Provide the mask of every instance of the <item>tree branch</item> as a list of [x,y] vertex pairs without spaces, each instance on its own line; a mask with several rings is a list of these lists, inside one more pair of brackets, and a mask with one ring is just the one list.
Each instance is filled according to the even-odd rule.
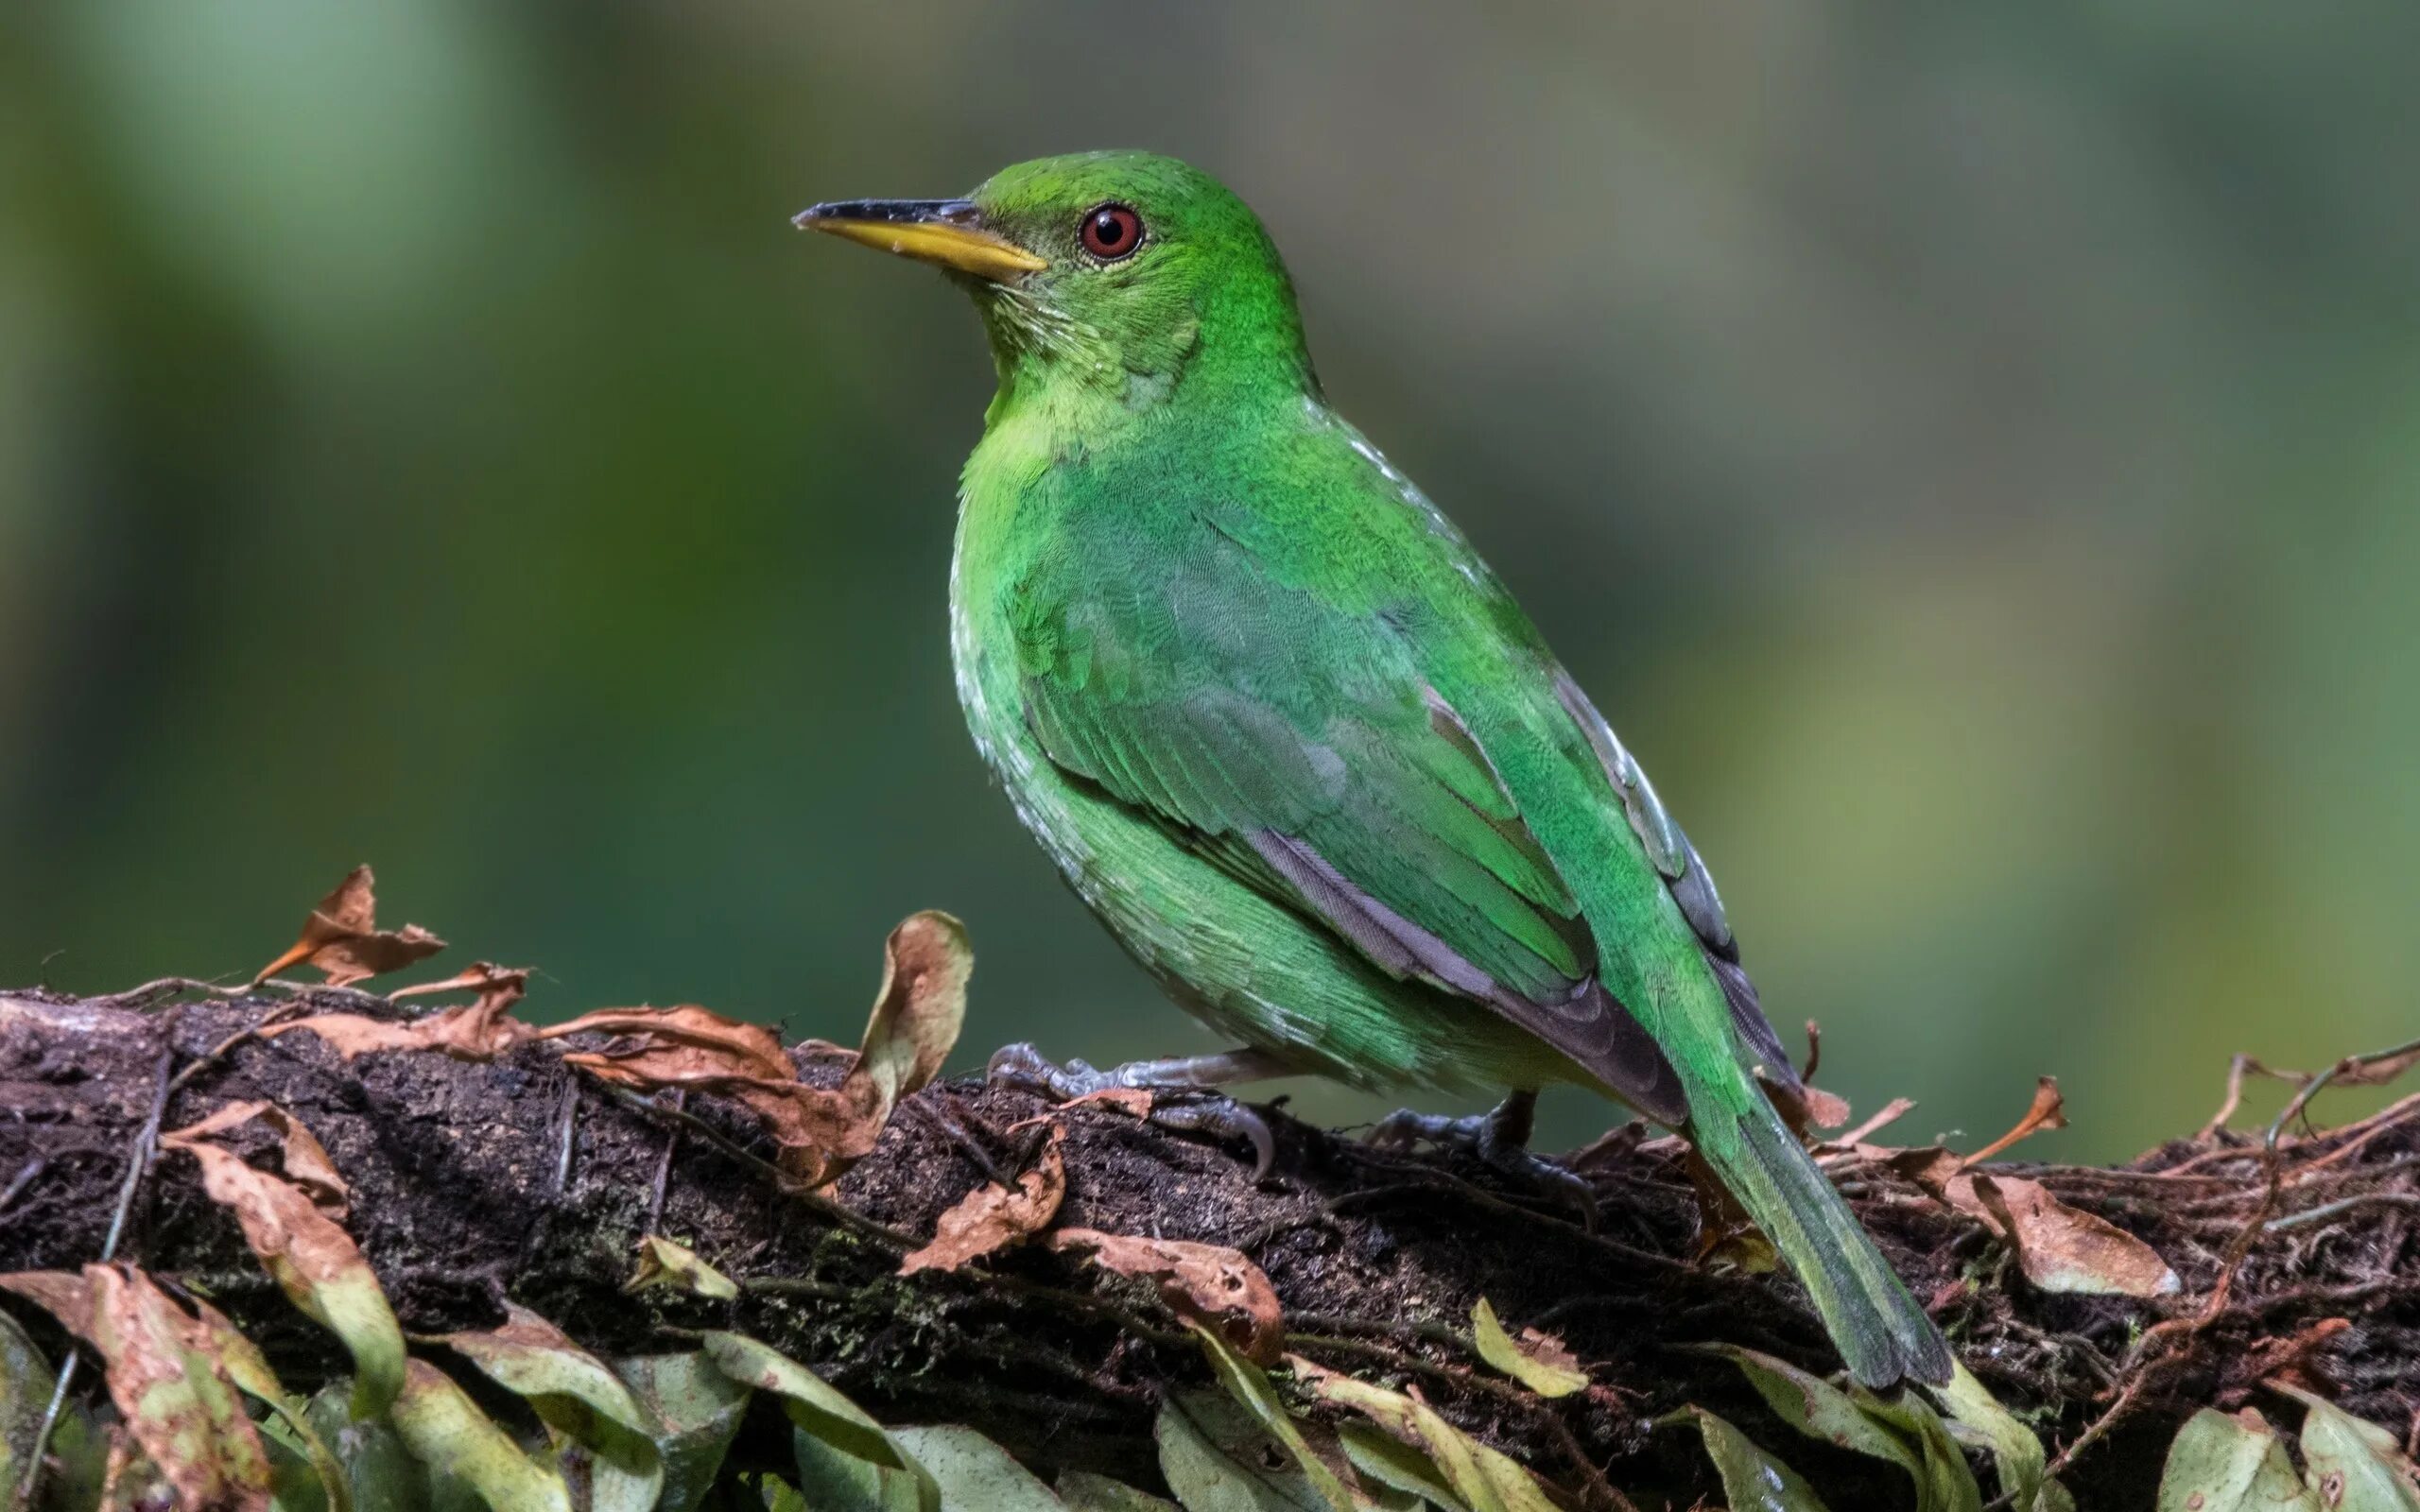
[[[350,1228],[415,1332],[493,1324],[503,1297],[526,1303],[604,1353],[672,1349],[700,1329],[739,1327],[808,1363],[886,1418],[967,1421],[1045,1469],[1074,1467],[1149,1481],[1151,1411],[1166,1386],[1201,1380],[1200,1354],[1150,1291],[1035,1246],[952,1273],[894,1274],[942,1211],[1014,1159],[1014,1125],[1048,1110],[1030,1095],[964,1081],[927,1089],[890,1121],[873,1155],[823,1194],[782,1192],[748,1113],[711,1094],[653,1101],[576,1081],[556,1041],[523,1044],[489,1065],[424,1054],[372,1054],[348,1065],[314,1035],[253,1038],[266,1019],[321,1009],[400,1013],[367,993],[205,995],[168,1013],[147,1007],[170,989],[102,999],[0,995],[0,1270],[74,1268],[101,1256],[164,1087],[168,1128],[239,1098],[278,1102],[319,1136],[353,1191]],[[1702,1262],[1697,1200],[1670,1143],[1612,1140],[1584,1163],[1603,1215],[1595,1233],[1464,1160],[1373,1151],[1276,1114],[1277,1170],[1255,1185],[1248,1155],[1144,1125],[1112,1107],[1066,1109],[1064,1225],[1232,1246],[1265,1269],[1288,1313],[1288,1348],[1334,1366],[1409,1381],[1460,1424],[1564,1482],[1688,1498],[1714,1488],[1692,1439],[1653,1422],[1689,1400],[1787,1439],[1731,1366],[1686,1347],[1729,1341],[1828,1371],[1835,1360],[1792,1282]],[[2420,1195],[2420,1097],[2356,1125],[2304,1134],[2204,1132],[2113,1169],[1993,1163],[2148,1243],[2180,1277],[2180,1291],[2153,1300],[2035,1291],[2000,1240],[1864,1146],[1829,1161],[1869,1228],[1992,1392],[2038,1422],[2084,1505],[2147,1505],[2173,1427],[2198,1405],[2238,1406],[2273,1378],[2322,1388],[2373,1421],[2406,1423],[2420,1403],[2420,1263],[2410,1254]],[[343,1367],[333,1341],[287,1306],[184,1160],[168,1160],[129,1203],[119,1253],[210,1294],[299,1385]],[[1551,1401],[1511,1388],[1472,1354],[1469,1317],[1482,1295],[1509,1323],[1555,1331],[1589,1367],[1590,1388]],[[622,1290],[642,1232],[677,1237],[741,1284],[735,1302]],[[1906,1494],[1887,1468],[1815,1447],[1800,1466],[1837,1505],[1893,1505]]]

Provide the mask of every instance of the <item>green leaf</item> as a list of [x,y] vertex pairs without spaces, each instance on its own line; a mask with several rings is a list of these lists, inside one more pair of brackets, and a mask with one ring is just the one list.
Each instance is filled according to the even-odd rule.
[[304,1417],[341,1465],[355,1512],[424,1512],[431,1500],[426,1468],[414,1457],[392,1424],[383,1417],[356,1420],[351,1415],[352,1383],[340,1380],[323,1388],[307,1404]]
[[[872,1478],[881,1486],[881,1507],[896,1506],[897,1484],[908,1486],[913,1498],[904,1504],[913,1512],[939,1512],[941,1488],[928,1473],[903,1451],[875,1419],[804,1366],[757,1341],[741,1334],[717,1332],[702,1335],[702,1350],[715,1366],[734,1381],[779,1395],[796,1430],[846,1457],[889,1473]],[[796,1445],[802,1476],[838,1474],[854,1478],[856,1473]],[[811,1484],[804,1488],[820,1509],[826,1495]]]
[[1474,1311],[1473,1321],[1478,1351],[1489,1365],[1522,1383],[1544,1398],[1560,1398],[1586,1388],[1588,1381],[1558,1341],[1533,1334],[1529,1343],[1514,1339],[1504,1328],[1489,1300],[1482,1296]]
[[[914,1475],[903,1469],[880,1467],[848,1453],[804,1429],[792,1428],[793,1456],[802,1489],[814,1512],[924,1512],[923,1489]],[[934,1486],[934,1508],[939,1508],[938,1482]]]
[[1339,1438],[1352,1465],[1367,1483],[1374,1482],[1408,1498],[1415,1507],[1425,1502],[1447,1512],[1471,1512],[1468,1506],[1448,1488],[1429,1457],[1376,1428],[1363,1423],[1347,1423],[1339,1428]]
[[1288,1412],[1266,1373],[1240,1354],[1215,1331],[1188,1318],[1185,1326],[1195,1334],[1219,1382],[1230,1398],[1248,1411],[1259,1426],[1281,1444],[1321,1503],[1332,1512],[1356,1512],[1355,1500],[1335,1471],[1314,1452],[1301,1424]]
[[1731,1512],[1829,1512],[1825,1505],[1794,1471],[1767,1454],[1726,1420],[1693,1404],[1668,1420],[1693,1419],[1722,1483]]
[[2347,1512],[2420,1512],[2420,1472],[2401,1454],[2393,1436],[2383,1429],[2350,1415],[2323,1399],[2294,1388],[2280,1388],[2308,1409],[2299,1436],[2308,1480],[2323,1505]]
[[909,1462],[878,1422],[807,1368],[760,1342],[741,1334],[715,1332],[702,1335],[703,1353],[732,1380],[781,1396],[794,1423],[855,1457],[887,1468],[905,1469]]
[[711,1299],[729,1300],[740,1296],[736,1283],[695,1254],[690,1248],[659,1234],[642,1236],[636,1270],[622,1289],[633,1293],[652,1288],[668,1288]]
[[655,1441],[663,1465],[663,1486],[657,1512],[694,1512],[713,1485],[745,1415],[752,1390],[723,1373],[700,1350],[682,1354],[629,1357],[613,1362],[613,1369],[648,1408],[657,1423]]
[[406,1360],[404,1385],[389,1415],[410,1453],[433,1472],[432,1491],[441,1498],[449,1477],[473,1492],[495,1512],[573,1512],[568,1486],[560,1472],[532,1459],[510,1435],[490,1419],[452,1380],[424,1360]]
[[78,1275],[62,1272],[22,1272],[0,1278],[0,1285],[42,1306],[92,1346],[103,1359],[109,1394],[135,1442],[186,1505],[255,1505],[269,1490],[272,1466],[234,1386],[215,1355],[207,1328],[182,1310],[139,1267],[90,1264]]
[[[1164,1401],[1153,1429],[1163,1475],[1184,1512],[1323,1512],[1324,1504],[1277,1447],[1253,1425],[1249,1413],[1219,1393],[1172,1392]],[[1221,1437],[1234,1438],[1240,1433],[1247,1439],[1267,1446],[1267,1454],[1242,1461],[1221,1447]]]
[[2002,1494],[2016,1512],[2073,1512],[2073,1499],[2061,1485],[2046,1476],[2046,1454],[2037,1436],[1996,1400],[1962,1364],[1957,1364],[1951,1383],[1932,1391],[1951,1417],[1954,1435],[1961,1426],[1993,1454]]
[[[283,1505],[300,1507],[307,1504],[326,1507],[327,1512],[352,1512],[352,1498],[342,1468],[307,1419],[303,1404],[288,1395],[256,1345],[239,1332],[224,1314],[206,1301],[196,1300],[199,1322],[211,1341],[211,1349],[236,1387],[270,1408],[271,1416],[263,1429],[265,1440],[273,1428],[283,1427],[285,1446],[303,1462],[315,1483],[316,1502],[306,1501],[304,1488],[282,1469],[275,1499]],[[272,1452],[273,1469],[280,1469]]]
[[1918,1444],[1922,1468],[1918,1480],[1918,1512],[1980,1512],[1982,1502],[1979,1486],[1960,1448],[1937,1412],[1911,1391],[1902,1393],[1894,1400],[1885,1401],[1860,1389],[1854,1400],[1871,1418],[1897,1429]]
[[941,1485],[942,1512],[1066,1512],[1064,1502],[1001,1447],[971,1428],[948,1425],[894,1429],[893,1439]]
[[1845,1450],[1899,1465],[1921,1486],[1925,1477],[1920,1452],[1889,1427],[1872,1418],[1854,1397],[1825,1381],[1776,1358],[1747,1349],[1727,1345],[1706,1345],[1704,1351],[1732,1359],[1774,1413],[1798,1432]]
[[14,1507],[16,1493],[25,1475],[33,1443],[57,1380],[45,1359],[17,1323],[6,1314],[0,1314],[0,1507]]
[[1425,1452],[1442,1479],[1472,1512],[1553,1512],[1553,1504],[1531,1473],[1504,1454],[1469,1437],[1421,1400],[1348,1377],[1322,1371],[1311,1377],[1314,1387],[1327,1400],[1356,1410],[1409,1446]]
[[626,1385],[607,1366],[538,1314],[508,1303],[508,1322],[498,1330],[460,1332],[443,1338],[499,1385],[524,1399],[558,1440],[558,1453],[585,1471],[587,1512],[648,1512],[657,1505],[665,1476],[654,1437],[658,1425]]
[[2276,1431],[2252,1408],[2232,1417],[2205,1407],[2188,1419],[2170,1446],[2158,1492],[2156,1512],[2320,1512],[2322,1503],[2305,1488]]
[[1174,1503],[1091,1472],[1070,1469],[1061,1475],[1056,1488],[1068,1512],[1181,1512]]
[[346,1485],[341,1469],[330,1461],[324,1471],[307,1453],[300,1437],[281,1419],[273,1416],[258,1425],[271,1469],[271,1512],[330,1512],[330,1487],[336,1487],[340,1495]]
[[846,1512],[845,1508],[836,1503],[827,1503],[821,1508],[811,1505],[805,1494],[777,1475],[767,1473],[758,1478],[758,1491],[766,1512]]
[[401,1387],[406,1342],[377,1279],[350,1237],[295,1185],[253,1168],[233,1153],[205,1140],[170,1140],[163,1143],[194,1157],[201,1165],[205,1193],[234,1214],[252,1250],[298,1310],[339,1335],[355,1364],[354,1414],[366,1418],[383,1410]]

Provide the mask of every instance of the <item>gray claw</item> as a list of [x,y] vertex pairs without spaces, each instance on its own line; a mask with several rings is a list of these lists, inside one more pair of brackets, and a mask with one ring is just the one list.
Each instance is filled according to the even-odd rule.
[[1253,1180],[1266,1179],[1272,1170],[1276,1153],[1273,1134],[1268,1123],[1257,1111],[1232,1098],[1219,1094],[1185,1093],[1184,1101],[1171,1101],[1156,1093],[1150,1119],[1167,1127],[1201,1133],[1222,1139],[1239,1139],[1250,1143],[1255,1154]]
[[1583,1226],[1594,1232],[1598,1212],[1595,1192],[1582,1177],[1528,1148],[1535,1094],[1515,1092],[1488,1113],[1453,1117],[1399,1109],[1379,1122],[1365,1142],[1378,1148],[1408,1149],[1420,1143],[1473,1153],[1485,1165],[1517,1184],[1550,1196],[1582,1211]]
[[1255,1152],[1254,1181],[1265,1178],[1274,1166],[1274,1136],[1265,1118],[1236,1100],[1202,1086],[1157,1082],[1149,1073],[1176,1063],[1165,1062],[1099,1070],[1076,1057],[1061,1065],[1052,1063],[1030,1043],[1021,1042],[1001,1047],[987,1065],[987,1081],[1020,1088],[1064,1103],[1110,1088],[1135,1088],[1153,1094],[1149,1121],[1167,1128],[1248,1142]]

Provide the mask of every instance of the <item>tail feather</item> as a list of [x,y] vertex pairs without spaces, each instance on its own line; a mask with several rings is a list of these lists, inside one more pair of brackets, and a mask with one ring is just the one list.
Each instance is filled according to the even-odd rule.
[[1953,1374],[1953,1358],[1945,1339],[1892,1269],[1845,1202],[1761,1094],[1752,1093],[1736,1115],[1722,1099],[1708,1099],[1690,1127],[1701,1153],[1790,1264],[1855,1378],[1869,1388],[1886,1389],[1905,1378],[1944,1384]]

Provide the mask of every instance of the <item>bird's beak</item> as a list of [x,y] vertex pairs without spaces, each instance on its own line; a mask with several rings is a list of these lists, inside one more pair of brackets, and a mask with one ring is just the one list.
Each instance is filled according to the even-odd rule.
[[1001,284],[1047,266],[1046,262],[984,227],[979,208],[968,200],[859,200],[820,203],[796,215],[793,223],[801,229],[817,231]]

